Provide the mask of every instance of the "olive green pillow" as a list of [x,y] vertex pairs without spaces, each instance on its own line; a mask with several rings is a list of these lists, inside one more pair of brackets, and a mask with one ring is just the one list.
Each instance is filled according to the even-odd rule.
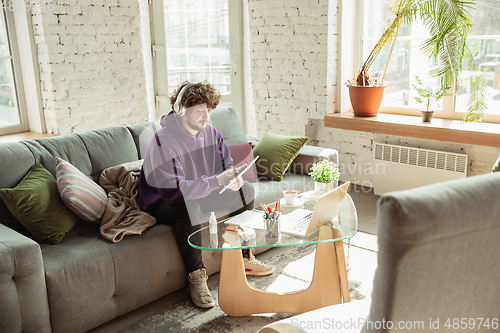
[[56,180],[49,171],[44,168],[40,163],[36,163],[15,188],[9,189],[5,188],[0,190],[0,194],[5,204],[15,218],[34,236],[36,241],[52,244],[59,244],[67,232],[72,229],[77,222],[77,218],[65,205],[61,199],[57,188],[57,184]]
[[306,137],[295,137],[269,133],[265,133],[257,144],[253,150],[253,156],[260,156],[256,163],[257,172],[259,176],[263,176],[277,181],[281,181],[285,172],[309,139]]

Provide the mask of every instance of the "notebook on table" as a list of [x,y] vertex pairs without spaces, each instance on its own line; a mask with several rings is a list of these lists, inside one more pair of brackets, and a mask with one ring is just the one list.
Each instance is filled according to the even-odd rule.
[[336,218],[338,211],[351,182],[346,182],[340,186],[321,196],[320,196],[316,205],[314,211],[302,209],[297,209],[290,213],[282,217],[281,226],[281,232],[300,237],[305,237],[310,235],[322,226]]

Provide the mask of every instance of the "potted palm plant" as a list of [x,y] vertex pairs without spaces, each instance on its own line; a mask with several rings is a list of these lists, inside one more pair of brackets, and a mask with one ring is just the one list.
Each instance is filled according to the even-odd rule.
[[[414,4],[415,0],[405,0],[389,5],[388,9],[395,15],[393,19],[371,51],[355,78],[347,81],[346,85],[349,89],[350,98],[355,116],[376,116],[383,98],[384,91],[386,84],[384,83],[385,75],[390,58],[399,29],[403,22],[410,23],[413,17],[412,12],[414,9]],[[392,39],[393,41],[383,76],[379,79],[378,72],[374,79],[370,79],[369,69],[383,48],[391,42]]]
[[[349,88],[354,114],[365,116],[376,115],[382,99],[385,75],[387,65],[381,78],[371,79],[368,72],[370,67],[384,46],[388,45],[392,41],[392,47],[387,60],[388,65],[400,26],[404,24],[410,25],[418,16],[429,30],[431,36],[423,42],[421,47],[424,53],[440,64],[435,76],[440,78],[440,86],[452,87],[452,94],[456,93],[462,66],[466,62],[469,68],[470,78],[470,89],[468,111],[462,121],[480,121],[484,116],[485,103],[484,91],[486,87],[486,81],[484,76],[474,63],[474,50],[467,45],[468,35],[473,25],[473,21],[470,12],[476,8],[476,2],[471,0],[396,0],[389,3],[389,10],[393,13],[394,17],[366,59],[356,77],[346,83]],[[359,109],[360,101],[365,100],[371,96],[360,96],[364,91],[368,91],[367,87],[374,87],[382,91],[375,102],[369,102],[372,108]]]
[[418,85],[413,85],[417,92],[419,96],[415,96],[415,100],[420,103],[425,103],[425,108],[421,109],[422,121],[425,122],[430,122],[433,116],[434,110],[430,108],[432,104],[440,100],[444,96],[448,96],[452,94],[446,92],[451,87],[447,86],[447,87],[442,86],[435,92],[430,89],[426,89],[419,77],[415,76],[416,81]]

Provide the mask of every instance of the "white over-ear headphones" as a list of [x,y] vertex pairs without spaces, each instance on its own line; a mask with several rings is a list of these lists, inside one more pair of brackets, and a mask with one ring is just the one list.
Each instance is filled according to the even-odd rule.
[[173,106],[173,109],[175,113],[179,116],[184,116],[186,112],[186,110],[183,104],[181,104],[181,102],[183,95],[188,88],[195,85],[197,83],[189,83],[185,85],[178,94],[175,102]]

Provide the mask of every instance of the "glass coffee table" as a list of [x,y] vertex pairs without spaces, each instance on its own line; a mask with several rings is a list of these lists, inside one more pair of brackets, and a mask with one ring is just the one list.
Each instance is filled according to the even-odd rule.
[[[346,194],[342,202],[336,218],[332,220],[330,224],[324,225],[316,232],[307,237],[297,237],[283,233],[277,238],[265,238],[264,230],[256,229],[255,242],[248,243],[241,240],[238,234],[238,227],[227,223],[231,218],[218,222],[218,235],[209,234],[209,227],[202,228],[189,236],[188,241],[192,247],[203,250],[223,250],[220,277],[218,300],[219,305],[224,312],[231,316],[243,316],[260,313],[301,313],[331,305],[350,301],[343,242],[356,234],[358,226],[356,209],[350,195]],[[302,290],[284,293],[276,293],[255,289],[247,283],[241,249],[250,249],[289,246],[300,246],[308,244],[316,244],[316,250],[312,280],[309,286]],[[291,207],[282,204],[281,210],[284,215],[298,208],[313,210],[318,197],[313,190],[299,195],[304,205]],[[231,245],[223,239],[232,239]],[[276,204],[270,204],[273,208]]]

